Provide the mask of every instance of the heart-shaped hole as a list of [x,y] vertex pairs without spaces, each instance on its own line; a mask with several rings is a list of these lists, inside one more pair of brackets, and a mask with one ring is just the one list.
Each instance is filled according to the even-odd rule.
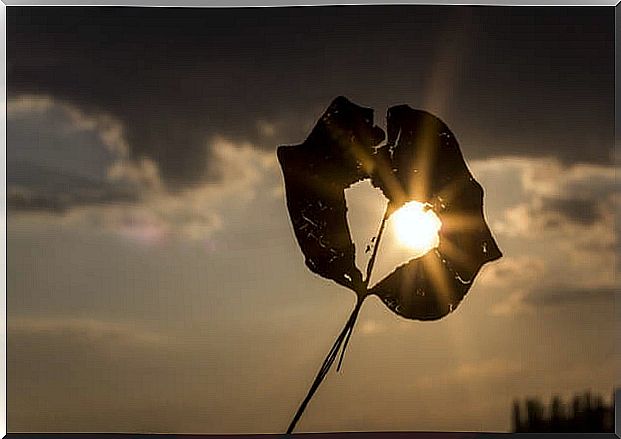
[[[414,259],[421,257],[439,245],[439,233],[441,226],[441,222],[439,218],[428,205],[412,200],[390,215],[386,223],[380,242],[375,262],[368,287],[372,287],[377,283],[400,266]],[[376,244],[377,234],[389,200],[383,194],[381,190],[373,186],[368,179],[357,183],[345,190],[345,197],[347,205],[347,218],[351,236],[356,248],[356,265],[364,274]]]

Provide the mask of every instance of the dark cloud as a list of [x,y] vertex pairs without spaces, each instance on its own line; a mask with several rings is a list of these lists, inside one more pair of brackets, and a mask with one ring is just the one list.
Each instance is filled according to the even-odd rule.
[[58,171],[54,168],[48,168],[28,163],[21,163],[17,162],[7,168],[7,206],[10,211],[47,211],[55,213],[64,213],[75,206],[129,203],[134,203],[140,200],[140,193],[127,187],[104,182],[77,175],[73,175]]
[[36,98],[9,102],[7,138],[7,143],[12,146],[7,152],[7,204],[10,211],[44,211],[63,213],[76,206],[100,204],[134,203],[140,200],[141,193],[138,183],[118,180],[112,181],[107,174],[116,165],[117,169],[127,165],[122,158],[118,140],[111,135],[111,129],[101,122],[88,120],[75,109],[49,99],[40,99],[38,109]]
[[[590,226],[600,221],[603,217],[603,213],[602,204],[606,201],[595,198],[556,198],[544,197],[542,200],[542,206],[538,214],[554,213],[558,214],[562,219],[584,226]],[[549,221],[549,226],[559,225],[561,221],[557,218],[557,225]],[[552,221],[555,219],[551,218],[548,220]]]
[[[344,94],[360,104],[373,106],[380,121],[387,106],[404,102],[439,114],[458,135],[469,158],[497,155],[557,155],[564,160],[606,162],[611,159],[613,133],[614,19],[611,8],[532,8],[396,6],[371,7],[343,7],[218,9],[128,8],[8,8],[7,13],[7,80],[9,96],[25,93],[47,94],[72,103],[87,113],[107,112],[122,121],[133,158],[149,157],[158,164],[165,182],[172,187],[218,176],[210,168],[209,138],[217,134],[271,149],[282,143],[300,143],[326,104],[336,95]],[[261,129],[260,122],[274,123],[274,133]]]
[[582,304],[595,301],[615,301],[615,295],[619,293],[619,288],[570,288],[560,288],[541,290],[536,290],[527,296],[526,301],[533,305],[542,306],[553,306],[571,304]]

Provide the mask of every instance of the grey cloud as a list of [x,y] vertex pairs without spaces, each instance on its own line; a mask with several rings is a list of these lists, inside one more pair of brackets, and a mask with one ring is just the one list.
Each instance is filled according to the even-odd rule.
[[63,213],[76,206],[113,204],[138,202],[141,198],[140,193],[128,187],[95,180],[83,176],[61,172],[53,168],[48,168],[30,163],[25,162],[21,163],[13,163],[7,169],[7,205],[10,211],[47,211],[55,213]]
[[619,288],[564,288],[559,287],[555,288],[534,290],[525,298],[526,302],[533,305],[550,306],[582,304],[595,301],[615,301],[615,295],[619,293]]
[[[206,140],[215,134],[270,149],[284,143],[299,143],[328,102],[342,93],[358,103],[376,108],[376,118],[381,119],[387,106],[405,102],[439,114],[460,137],[469,158],[511,154],[530,155],[557,154],[566,161],[610,161],[613,127],[614,54],[612,40],[614,25],[612,13],[603,9],[557,10],[497,8],[371,7],[349,7],[217,9],[117,8],[11,8],[7,13],[8,92],[12,97],[24,93],[47,94],[72,103],[88,113],[109,112],[124,125],[132,159],[150,158],[155,161],[170,188],[217,177]],[[451,90],[451,104],[447,109],[434,97],[443,90]],[[443,49],[454,46],[465,56],[456,68],[450,67],[455,55]],[[275,130],[265,130],[265,122],[275,125]],[[440,68],[452,74],[437,75]]]
[[[615,176],[617,170],[615,166],[603,166],[579,164],[572,166],[562,166],[557,162],[552,166],[542,166],[539,170],[522,171],[523,187],[526,191],[529,198],[528,202],[523,204],[523,211],[526,217],[544,230],[559,230],[567,227],[596,230],[606,229],[611,231],[614,227],[612,219],[619,202],[618,194],[619,188]],[[537,168],[539,164],[534,161],[531,166]]]
[[141,189],[139,183],[118,179],[114,182],[108,175],[111,169],[124,165],[122,138],[114,132],[119,128],[95,119],[88,119],[75,108],[49,98],[36,98],[31,96],[20,100],[9,100],[7,131],[7,184],[7,203],[10,210],[17,211],[25,210],[32,211],[40,210],[58,213],[63,213],[75,206],[118,203],[134,203],[139,201]]
[[[590,226],[601,220],[603,216],[603,211],[602,207],[603,201],[598,198],[558,198],[544,197],[542,200],[542,206],[539,210],[538,214],[555,213],[560,215],[563,219],[585,226]],[[558,227],[560,222],[550,219],[545,223],[550,227]]]

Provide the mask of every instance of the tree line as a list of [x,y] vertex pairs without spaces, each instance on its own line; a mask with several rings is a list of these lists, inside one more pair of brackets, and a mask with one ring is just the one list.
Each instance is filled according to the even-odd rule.
[[589,391],[580,394],[575,394],[571,401],[564,401],[558,396],[554,396],[547,405],[538,398],[527,398],[522,401],[516,399],[513,404],[513,432],[614,432],[614,391],[610,403],[606,404],[601,395],[594,395]]

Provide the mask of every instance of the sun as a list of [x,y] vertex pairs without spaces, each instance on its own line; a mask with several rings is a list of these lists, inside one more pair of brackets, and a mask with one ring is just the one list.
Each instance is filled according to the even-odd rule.
[[439,231],[442,225],[441,221],[434,211],[427,205],[416,201],[412,201],[405,204],[392,215],[396,236],[401,244],[414,250],[418,253],[422,254],[426,253],[439,245]]

